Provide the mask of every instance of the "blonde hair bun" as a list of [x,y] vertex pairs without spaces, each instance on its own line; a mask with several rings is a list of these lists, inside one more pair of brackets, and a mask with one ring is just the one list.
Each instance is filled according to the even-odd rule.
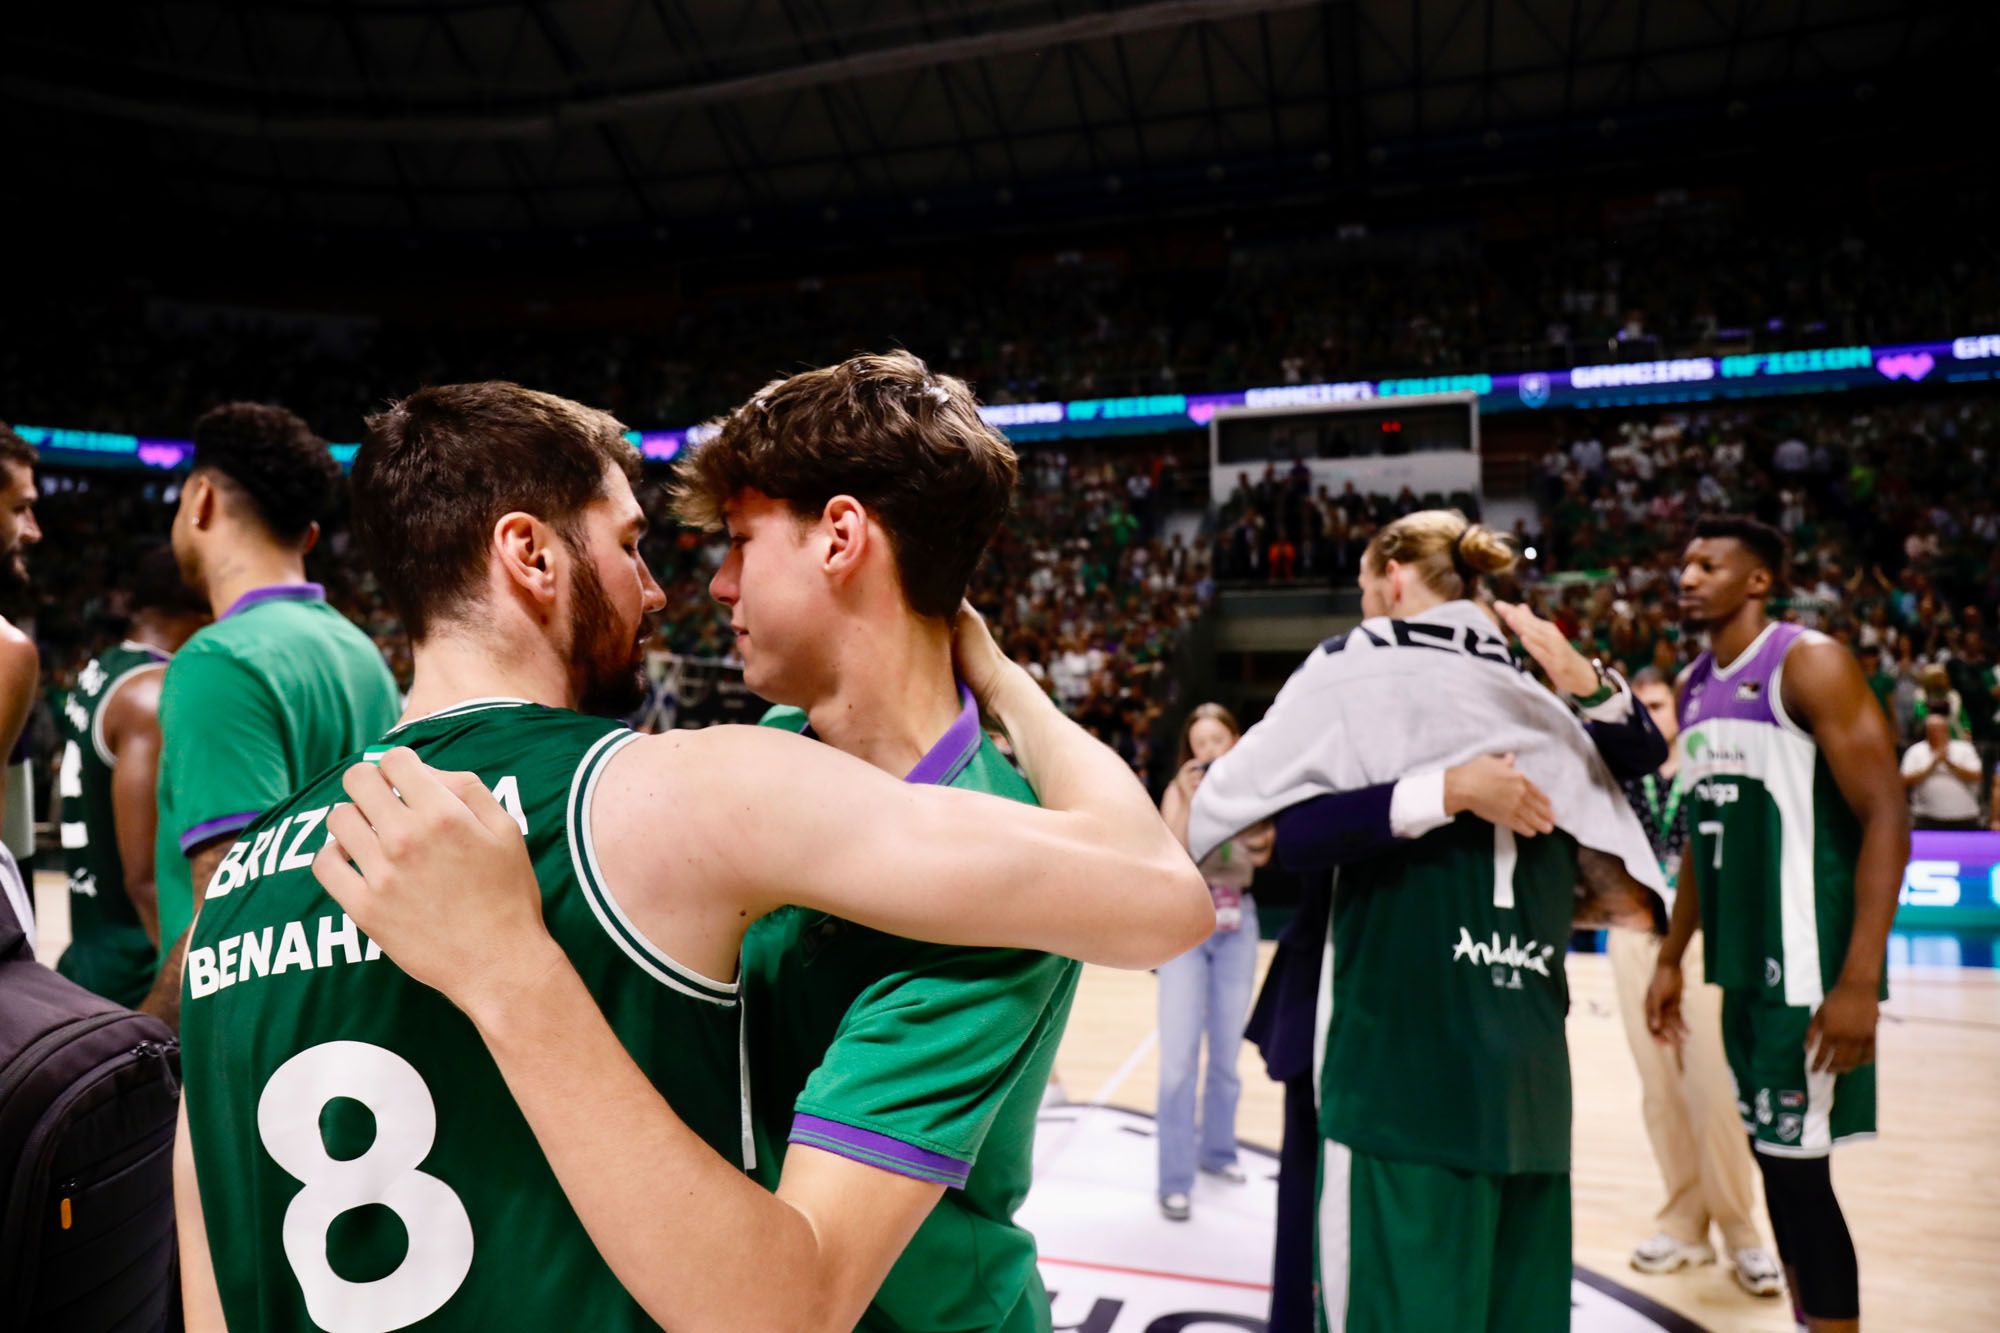
[[1518,558],[1509,536],[1468,520],[1460,510],[1425,510],[1396,519],[1376,533],[1363,557],[1370,570],[1379,570],[1391,561],[1417,570],[1427,586],[1445,598],[1468,596],[1473,578],[1506,573],[1514,568]]

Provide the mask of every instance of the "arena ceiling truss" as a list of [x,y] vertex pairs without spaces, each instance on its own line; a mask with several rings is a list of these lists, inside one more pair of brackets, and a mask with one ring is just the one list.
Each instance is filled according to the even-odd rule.
[[109,4],[17,6],[0,57],[0,97],[16,188],[85,190],[86,173],[131,202],[188,222],[437,233],[670,229],[688,223],[749,229],[773,218],[832,224],[882,210],[1027,209],[1052,201],[1269,186],[1286,179],[1348,183],[1414,166],[1524,160],[1647,132],[1728,135],[1774,111],[1857,118],[1968,60],[1990,86],[1992,49],[1967,40],[1991,4],[1916,0],[1080,0],[666,0],[250,3],[246,0],[117,0]]

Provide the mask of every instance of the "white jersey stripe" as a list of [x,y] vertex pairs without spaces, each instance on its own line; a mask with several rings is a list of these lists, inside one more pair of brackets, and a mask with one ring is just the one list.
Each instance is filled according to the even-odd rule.
[[[152,671],[165,671],[168,662],[162,659],[134,666],[112,680],[98,696],[91,716],[90,736],[94,752],[106,768],[115,768],[117,758],[110,750],[104,731],[105,716],[111,701],[117,692],[141,673]],[[154,651],[143,646],[128,643],[122,646],[148,652]]]
[[[1315,1008],[1312,1077],[1312,1088],[1315,1110],[1320,1107],[1324,1065],[1332,1013],[1334,964],[1333,947],[1333,910],[1330,906],[1327,934],[1324,942]],[[1337,900],[1340,874],[1337,867],[1333,873],[1329,894]]]
[[[1699,721],[1682,734],[1683,763],[1675,781],[1684,792],[1697,788],[1706,778],[1740,776],[1761,784],[1777,808],[1780,826],[1779,863],[1779,908],[1784,955],[1776,960],[1782,967],[1786,1005],[1814,1007],[1823,999],[1817,905],[1815,775],[1818,751],[1812,740],[1765,723],[1729,717]],[[1741,755],[1741,762],[1722,763],[1708,758],[1709,754]],[[1706,741],[1706,752],[1698,754],[1693,742],[1697,737]]]
[[569,796],[568,824],[570,852],[575,873],[585,899],[607,935],[646,973],[673,990],[693,998],[729,1008],[736,1004],[733,995],[720,995],[696,988],[681,977],[721,990],[725,988],[678,963],[638,932],[596,872],[594,856],[589,845],[589,816],[596,779],[603,769],[599,756],[607,760],[618,749],[640,738],[636,732],[610,732],[593,746],[579,764]]
[[1325,1328],[1331,1333],[1344,1333],[1348,1320],[1352,1249],[1351,1218],[1352,1175],[1352,1152],[1345,1144],[1323,1139],[1318,1228],[1320,1295]]
[[[1833,1140],[1830,1129],[1830,1116],[1835,1100],[1836,1076],[1830,1072],[1815,1072],[1808,1066],[1806,1077],[1807,1105],[1801,1137],[1800,1147],[1815,1156],[1827,1154],[1831,1149]],[[1813,1056],[1810,1047],[1806,1053],[1809,1062]]]

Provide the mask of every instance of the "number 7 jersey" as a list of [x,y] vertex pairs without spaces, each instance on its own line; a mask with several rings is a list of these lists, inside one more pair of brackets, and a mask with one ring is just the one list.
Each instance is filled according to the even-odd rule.
[[[231,1328],[373,1333],[396,1329],[652,1329],[595,1251],[473,1026],[445,997],[402,974],[323,891],[310,872],[347,760],[244,830],[208,886],[184,967],[182,1032],[186,1103],[209,1250]],[[685,1122],[728,1160],[742,1164],[746,1146],[736,985],[699,977],[644,939],[598,880],[588,821],[593,784],[612,754],[637,737],[616,723],[511,700],[477,700],[398,728],[367,754],[406,744],[437,768],[475,771],[522,826],[543,896],[544,917],[624,1045]]]
[[1698,879],[1707,979],[1725,990],[1748,992],[1788,1008],[1817,1006],[1840,973],[1855,917],[1854,874],[1861,830],[1814,738],[1785,712],[1782,697],[1784,663],[1790,650],[1812,633],[1799,625],[1773,622],[1732,664],[1720,666],[1704,652],[1689,670],[1681,702],[1681,761],[1676,777],[1688,823],[1686,864]]

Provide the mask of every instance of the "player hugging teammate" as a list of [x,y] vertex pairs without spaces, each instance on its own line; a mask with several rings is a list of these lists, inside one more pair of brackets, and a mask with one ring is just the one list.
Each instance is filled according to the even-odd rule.
[[[1210,769],[1194,800],[1189,845],[1196,855],[1258,818],[1276,817],[1278,858],[1296,870],[1340,865],[1322,935],[1314,1051],[1318,1200],[1312,1258],[1280,1241],[1280,1254],[1315,1277],[1315,1325],[1339,1333],[1567,1328],[1570,1308],[1570,1081],[1564,1022],[1568,1001],[1564,957],[1581,882],[1620,901],[1619,924],[1650,925],[1640,889],[1660,887],[1658,866],[1600,751],[1615,748],[1585,729],[1602,721],[1635,728],[1639,765],[1658,764],[1665,747],[1621,681],[1603,674],[1525,608],[1470,601],[1479,579],[1513,566],[1506,540],[1451,511],[1414,513],[1383,528],[1362,558],[1363,624],[1323,646],[1293,675],[1264,719]],[[1496,750],[1513,761],[1486,765],[1503,799],[1465,800],[1453,779]],[[1349,799],[1383,786],[1379,837],[1358,850]],[[1569,702],[1516,669],[1502,626],[1517,636]]]
[[[186,1081],[177,1183],[191,1328],[650,1328],[1049,1328],[1029,1245],[1010,1221],[1026,1172],[1017,1106],[1032,1108],[1068,1002],[1074,967],[1045,953],[1142,968],[1184,952],[1213,928],[1210,895],[1121,759],[1066,719],[957,600],[1013,484],[1012,451],[982,426],[965,387],[896,356],[868,359],[764,396],[723,438],[748,471],[718,494],[736,545],[721,592],[767,653],[758,678],[801,708],[824,742],[775,726],[637,736],[605,717],[637,702],[648,619],[665,600],[641,557],[636,456],[617,421],[573,402],[502,383],[425,388],[372,420],[353,472],[357,533],[414,643],[415,678],[402,721],[255,821],[208,887],[189,951],[184,1025]],[[788,956],[801,948],[833,967],[789,1050],[825,1061],[785,1082],[792,1140],[752,1120],[764,1054],[745,1056],[742,1008],[798,983]],[[947,1186],[964,1184],[930,1255],[973,1241],[981,1263],[883,1285]],[[857,714],[868,674],[901,660],[925,707]],[[770,933],[756,980],[738,970],[746,928],[789,907],[810,929]],[[949,566],[913,509],[970,504]],[[1009,734],[1027,784],[997,769],[981,716]]]

